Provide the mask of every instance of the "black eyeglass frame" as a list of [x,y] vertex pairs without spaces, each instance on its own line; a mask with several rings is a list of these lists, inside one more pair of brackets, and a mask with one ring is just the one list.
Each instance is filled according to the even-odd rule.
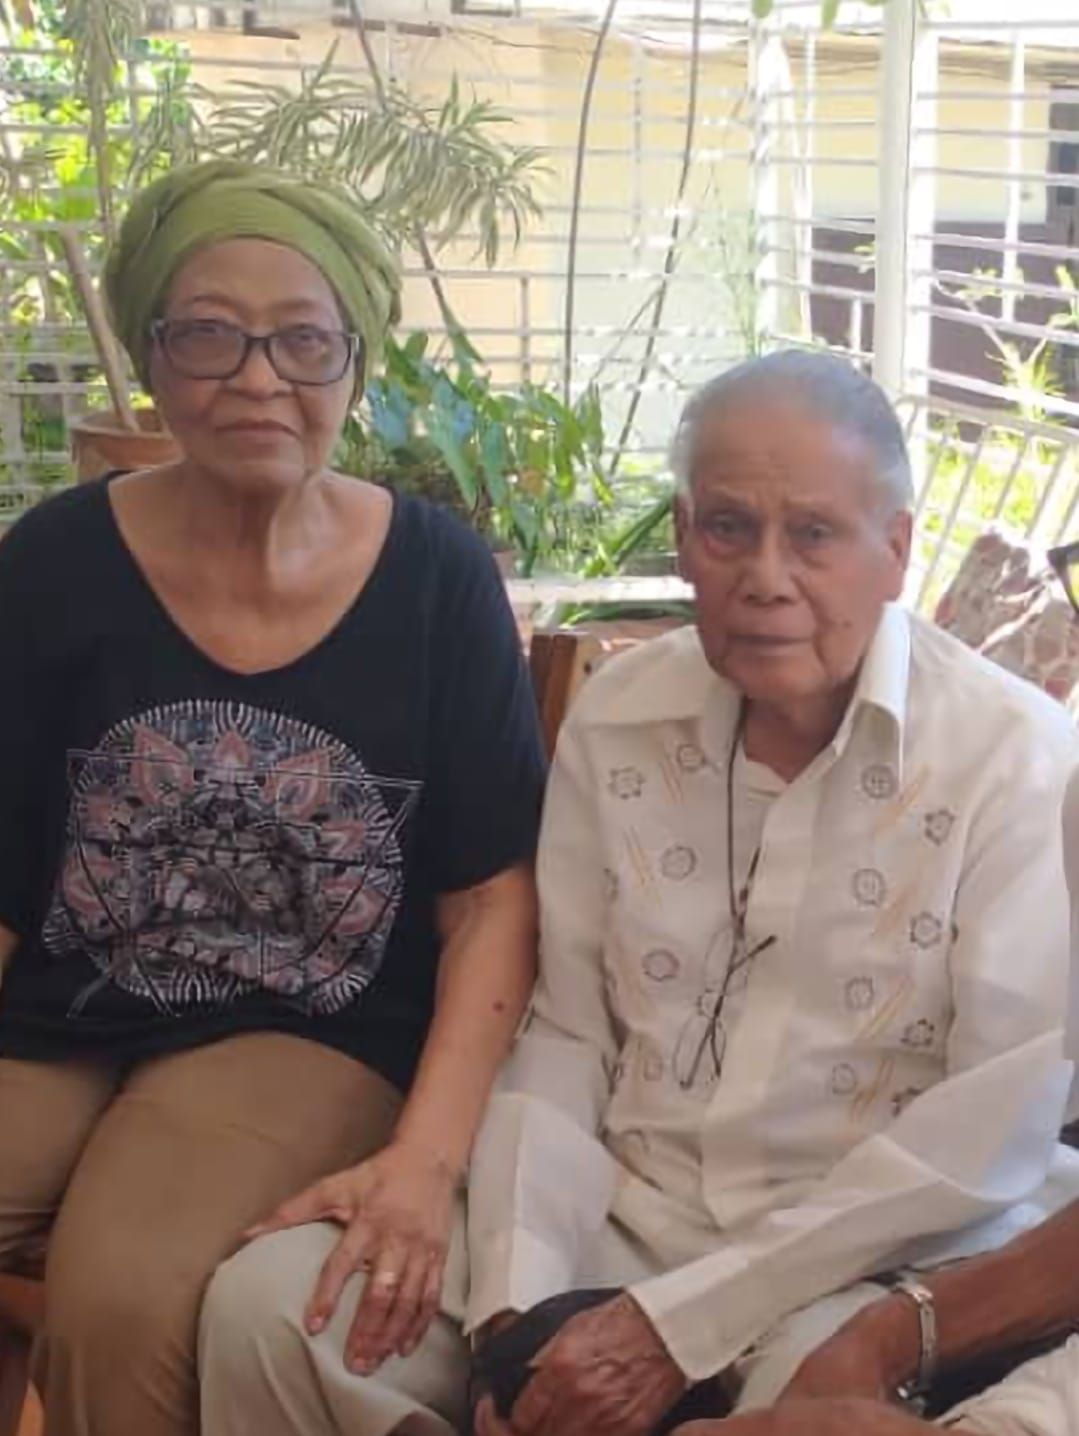
[[[177,364],[168,347],[168,336],[172,324],[191,322],[184,320],[159,319],[152,322],[150,329],[151,336],[173,368],[183,377],[194,379],[208,379],[226,381],[235,377],[244,369],[254,349],[261,348],[278,378],[287,383],[307,387],[326,387],[339,382],[348,372],[350,364],[354,364],[358,384],[362,383],[366,356],[363,337],[355,332],[325,329],[320,326],[298,325],[262,334],[253,334],[228,321],[220,320],[213,321],[243,338],[243,346],[239,359],[234,367],[223,373],[195,374],[186,371]],[[273,341],[297,328],[314,328],[329,336],[346,340],[346,353],[340,371],[332,377],[323,379],[301,379],[291,375],[282,374],[274,357]]]
[[1048,561],[1060,580],[1074,612],[1079,616],[1079,595],[1074,591],[1069,574],[1069,565],[1079,559],[1079,539],[1048,549],[1046,556]]

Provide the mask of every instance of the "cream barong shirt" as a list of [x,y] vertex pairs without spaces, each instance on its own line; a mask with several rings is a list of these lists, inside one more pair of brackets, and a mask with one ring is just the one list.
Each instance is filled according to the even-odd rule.
[[[612,661],[587,683],[564,728],[551,777],[540,854],[543,959],[533,1012],[490,1106],[474,1155],[470,1194],[471,1326],[577,1285],[587,1248],[611,1222],[656,1272],[630,1287],[687,1377],[699,1380],[724,1368],[792,1310],[930,1248],[939,1261],[954,1248],[923,1239],[982,1226],[1038,1191],[1053,1153],[1071,1073],[1061,1047],[1068,983],[1068,906],[1061,861],[1061,799],[1079,744],[1064,708],[896,606],[886,608],[836,738],[797,778],[766,797],[747,915],[748,946],[774,938],[730,987],[712,1059],[693,1064],[730,954],[726,801],[741,695],[708,666],[694,628],[680,629]],[[745,880],[750,853],[736,851],[737,884]]]

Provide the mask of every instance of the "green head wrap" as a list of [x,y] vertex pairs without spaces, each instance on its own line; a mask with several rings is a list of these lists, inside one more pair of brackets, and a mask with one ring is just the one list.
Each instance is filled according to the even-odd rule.
[[233,161],[211,161],[175,169],[136,194],[106,263],[104,282],[112,323],[144,386],[148,386],[151,323],[161,313],[168,287],[184,260],[198,248],[234,238],[261,238],[296,249],[318,267],[334,289],[350,325],[362,336],[369,364],[376,362],[388,331],[400,319],[400,273],[393,254],[350,199],[332,187],[309,183],[263,166]]

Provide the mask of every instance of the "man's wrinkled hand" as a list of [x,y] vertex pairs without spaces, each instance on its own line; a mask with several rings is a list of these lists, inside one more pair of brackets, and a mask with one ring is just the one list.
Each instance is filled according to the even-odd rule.
[[[647,1436],[685,1391],[687,1381],[647,1317],[631,1296],[623,1293],[608,1302],[573,1316],[532,1360],[533,1373],[514,1406],[509,1424],[515,1436],[629,1436]],[[490,1428],[490,1436],[503,1436],[498,1428]]]

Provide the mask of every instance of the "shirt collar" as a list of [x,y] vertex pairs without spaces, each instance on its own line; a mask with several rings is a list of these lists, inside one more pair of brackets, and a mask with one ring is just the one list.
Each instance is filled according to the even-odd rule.
[[[733,725],[741,699],[735,687],[714,673],[706,660],[696,628],[687,626],[649,644],[655,661],[626,667],[624,682],[612,684],[591,711],[590,721],[604,724],[629,725],[702,718],[707,713],[720,729]],[[845,749],[859,715],[868,708],[890,719],[895,758],[898,762],[907,706],[910,662],[910,618],[898,604],[887,604],[863,661],[852,698],[831,746],[837,755]]]
[[891,720],[894,753],[897,763],[902,750],[902,736],[906,717],[909,687],[911,636],[909,615],[897,604],[885,604],[878,626],[862,664],[853,695],[832,744],[837,756],[845,750],[860,714],[867,709],[874,710]]

